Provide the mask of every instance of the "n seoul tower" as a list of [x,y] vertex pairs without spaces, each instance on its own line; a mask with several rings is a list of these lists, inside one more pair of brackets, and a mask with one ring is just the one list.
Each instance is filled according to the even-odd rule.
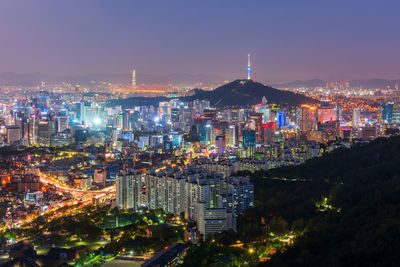
[[248,54],[248,60],[247,73],[248,71],[247,79],[250,80],[251,80],[251,67],[250,58],[250,54]]

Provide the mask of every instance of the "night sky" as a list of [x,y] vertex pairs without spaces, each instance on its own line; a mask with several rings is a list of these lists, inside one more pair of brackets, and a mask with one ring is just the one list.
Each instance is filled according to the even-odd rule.
[[192,74],[213,74],[228,78],[238,77],[246,71],[247,53],[251,53],[259,81],[286,81],[317,78],[328,79],[400,78],[400,0],[337,0],[333,1],[317,0],[241,0],[157,0],[0,0],[0,72],[30,73],[37,72],[66,75],[74,75],[98,73],[127,73],[134,67],[139,73],[158,74],[187,73]]

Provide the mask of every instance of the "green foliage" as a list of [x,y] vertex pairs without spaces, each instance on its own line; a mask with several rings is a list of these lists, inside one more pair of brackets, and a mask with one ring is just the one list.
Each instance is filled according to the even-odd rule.
[[192,246],[188,252],[185,258],[184,263],[179,266],[182,267],[194,267],[217,266],[257,266],[259,261],[258,256],[254,253],[250,253],[246,250],[243,249],[217,245],[216,243],[207,242],[197,246]]
[[278,216],[274,216],[270,221],[270,228],[273,233],[278,234],[284,234],[288,232],[288,230],[289,230],[287,221],[282,218],[283,217]]
[[[306,179],[311,180],[297,198],[304,198],[304,202],[314,202],[319,208],[314,206],[315,212],[312,212],[305,207],[300,205],[299,213],[289,216],[277,208],[276,212],[282,214],[283,218],[291,220],[295,219],[291,224],[292,231],[299,233],[304,232],[285,253],[273,256],[271,261],[267,265],[278,266],[400,266],[400,260],[397,255],[400,250],[400,176],[400,137],[394,137],[389,139],[378,139],[366,145],[357,145],[350,149],[343,149],[335,151],[320,158],[313,159],[298,167],[287,167],[268,171],[263,174],[264,178],[273,177],[290,177],[294,179]],[[268,204],[264,207],[273,208],[273,204]],[[267,197],[262,200],[269,201]]]

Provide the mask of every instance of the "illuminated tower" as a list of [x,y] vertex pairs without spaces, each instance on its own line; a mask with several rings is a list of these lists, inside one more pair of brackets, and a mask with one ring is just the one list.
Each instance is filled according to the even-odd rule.
[[136,77],[135,70],[133,70],[132,73],[132,87],[135,88],[136,88]]
[[251,78],[251,69],[250,58],[250,54],[248,54],[248,60],[247,73],[248,71],[247,79],[250,80]]
[[357,128],[357,130],[360,126],[361,120],[360,109],[358,108],[353,108],[352,124],[353,128]]

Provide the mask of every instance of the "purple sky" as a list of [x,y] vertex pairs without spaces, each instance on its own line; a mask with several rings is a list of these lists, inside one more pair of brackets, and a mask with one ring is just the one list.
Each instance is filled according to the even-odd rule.
[[400,0],[337,0],[333,1],[313,0],[149,0],[0,0],[0,72],[14,72],[18,73],[43,72],[54,74],[75,75],[97,73],[125,73],[134,67],[139,73],[160,74],[182,73],[197,74],[214,74],[229,78],[238,77],[246,71],[247,53],[251,52],[259,80],[272,81],[319,78],[325,79],[400,78]]

